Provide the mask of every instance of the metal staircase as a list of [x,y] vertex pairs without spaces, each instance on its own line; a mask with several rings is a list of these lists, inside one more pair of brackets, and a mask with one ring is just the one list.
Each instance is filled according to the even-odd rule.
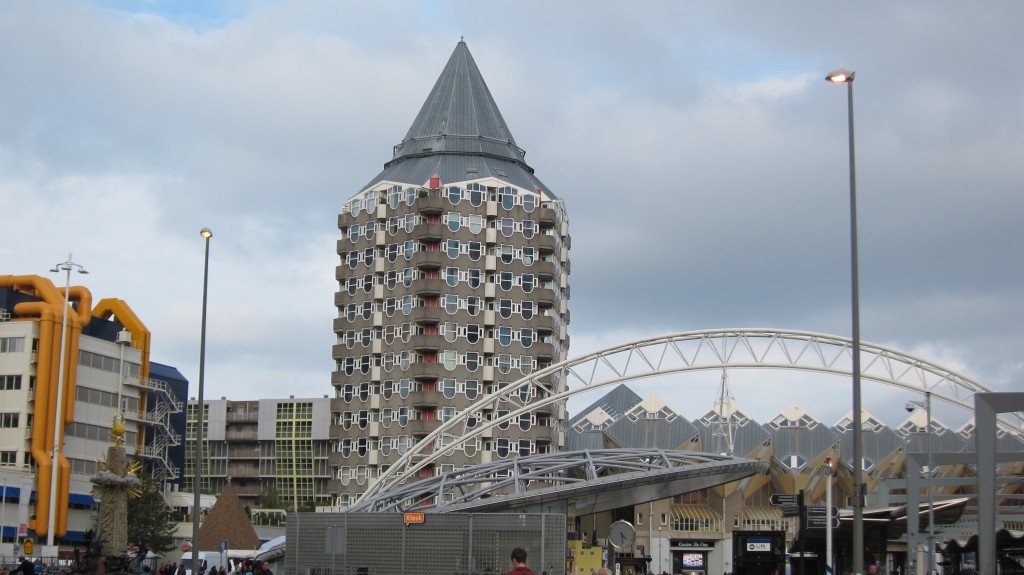
[[144,411],[126,410],[125,417],[139,422],[151,431],[150,436],[146,444],[139,449],[138,455],[153,461],[152,474],[159,481],[173,480],[180,477],[180,470],[171,462],[168,451],[170,447],[181,445],[182,436],[173,429],[170,419],[172,415],[182,412],[183,402],[178,399],[168,384],[164,381],[150,378],[141,378],[128,376],[126,383],[147,391],[147,404]]

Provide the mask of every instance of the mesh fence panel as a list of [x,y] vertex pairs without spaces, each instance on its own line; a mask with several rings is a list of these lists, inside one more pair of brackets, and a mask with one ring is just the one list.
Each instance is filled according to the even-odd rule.
[[523,547],[528,553],[528,564],[537,574],[565,575],[566,533],[566,515],[559,514],[425,514],[424,523],[405,525],[403,513],[361,514],[289,513],[286,534],[286,554],[279,567],[280,575],[487,575],[504,573],[511,569],[509,555],[514,547]]

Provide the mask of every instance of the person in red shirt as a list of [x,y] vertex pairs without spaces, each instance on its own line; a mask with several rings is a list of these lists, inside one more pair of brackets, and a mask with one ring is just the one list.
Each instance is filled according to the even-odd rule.
[[513,566],[512,570],[506,573],[506,575],[536,575],[533,571],[526,566],[527,553],[522,547],[517,547],[511,551],[511,561]]

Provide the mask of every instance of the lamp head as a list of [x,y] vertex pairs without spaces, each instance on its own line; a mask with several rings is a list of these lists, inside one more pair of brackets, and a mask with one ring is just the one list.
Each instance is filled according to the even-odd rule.
[[909,413],[913,412],[916,408],[916,404],[912,401],[908,401],[905,405],[905,410]]
[[855,74],[856,72],[842,68],[833,71],[828,74],[825,79],[830,82],[838,84],[844,83],[853,82]]
[[209,239],[213,235],[211,230],[208,228],[204,228],[200,231],[200,235],[204,238]]

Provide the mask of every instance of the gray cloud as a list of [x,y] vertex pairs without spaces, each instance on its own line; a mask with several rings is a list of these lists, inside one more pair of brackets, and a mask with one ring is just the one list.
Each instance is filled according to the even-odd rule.
[[[540,178],[568,202],[573,236],[572,311],[573,356],[630,337],[704,328],[770,326],[843,334],[849,331],[849,267],[845,89],[824,83],[823,74],[839,65],[855,69],[863,338],[949,362],[993,388],[1019,387],[1024,268],[1018,219],[1024,211],[1024,180],[1017,165],[1024,154],[1020,22],[1024,6],[1010,0],[978,6],[911,1],[892,5],[714,4],[645,3],[643,11],[620,2],[535,2],[516,12],[459,0],[434,6],[254,2],[230,14],[176,13],[158,3],[151,14],[126,13],[81,2],[6,3],[0,9],[0,178],[4,273],[42,273],[71,249],[93,272],[86,283],[96,296],[124,298],[154,332],[154,357],[196,380],[202,251],[199,228],[213,227],[208,393],[239,398],[330,393],[336,218],[341,203],[377,173],[405,132],[459,37],[464,35],[516,139]],[[808,396],[808,408],[830,423],[845,411]],[[768,383],[746,387],[739,404],[756,403]]]

